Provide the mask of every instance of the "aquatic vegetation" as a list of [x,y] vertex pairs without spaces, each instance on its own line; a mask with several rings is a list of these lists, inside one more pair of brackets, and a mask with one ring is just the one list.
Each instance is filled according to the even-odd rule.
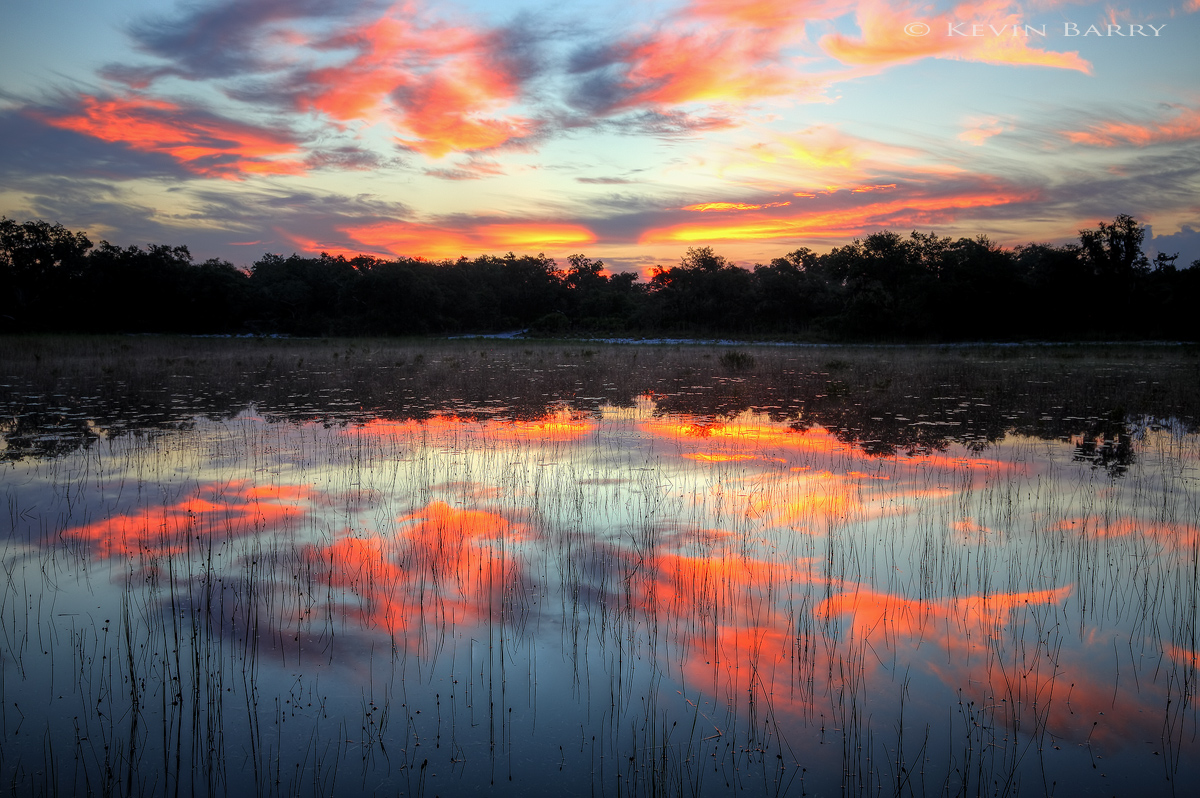
[[162,364],[162,342],[134,341],[127,359],[14,358],[2,397],[10,419],[0,474],[9,523],[0,545],[0,784],[11,794],[617,794],[1080,794],[1086,792],[1173,794],[1200,777],[1195,696],[1200,585],[1200,443],[1188,403],[1196,367],[1185,352],[1124,351],[1082,360],[1039,349],[1015,359],[993,353],[757,350],[736,376],[707,349],[578,349],[465,342],[437,346],[292,343],[203,344],[188,370]]

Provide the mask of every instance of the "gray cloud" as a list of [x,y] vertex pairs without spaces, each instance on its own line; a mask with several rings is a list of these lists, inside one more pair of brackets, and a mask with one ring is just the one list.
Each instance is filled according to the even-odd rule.
[[[171,74],[193,80],[239,77],[248,73],[274,70],[279,66],[263,60],[260,38],[271,23],[310,19],[346,18],[382,7],[382,3],[357,0],[226,0],[218,3],[194,6],[184,15],[146,19],[134,24],[129,31],[136,48],[142,52],[169,61],[173,66],[156,70],[156,76]],[[116,65],[107,69],[117,77],[130,67]]]
[[637,182],[629,179],[612,177],[576,177],[575,180],[580,183],[586,184],[607,185],[618,185],[629,184]]
[[398,158],[385,158],[372,151],[349,145],[339,147],[316,149],[311,151],[305,159],[305,165],[311,169],[331,169],[355,171],[376,170],[389,167],[401,166],[403,162]]

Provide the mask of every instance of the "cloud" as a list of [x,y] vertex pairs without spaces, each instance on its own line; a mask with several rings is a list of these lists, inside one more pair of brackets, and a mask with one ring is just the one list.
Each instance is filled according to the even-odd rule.
[[464,180],[474,180],[507,174],[498,162],[476,158],[463,161],[451,168],[432,168],[424,170],[424,174],[441,179],[457,181]]
[[1172,105],[1170,118],[1138,122],[1104,121],[1092,124],[1085,130],[1063,131],[1062,135],[1074,143],[1097,147],[1111,147],[1128,146],[1143,147],[1157,144],[1193,141],[1200,138],[1200,109]]
[[469,624],[492,615],[492,609],[515,590],[526,590],[520,566],[504,554],[501,542],[521,539],[529,534],[528,525],[512,522],[498,513],[453,508],[444,501],[434,501],[395,520],[394,529],[386,535],[371,533],[363,536],[341,535],[330,544],[310,547],[305,553],[309,564],[334,591],[344,591],[348,599],[338,604],[336,612],[357,616],[364,627],[385,629],[404,645],[415,645],[420,638],[420,619],[435,615],[442,623]]
[[334,251],[338,241],[355,255],[364,250],[338,230],[338,226],[404,218],[412,212],[402,204],[367,195],[347,196],[329,192],[286,190],[266,184],[231,183],[227,181],[186,184],[170,195],[170,204],[158,203],[153,207],[144,205],[144,195],[121,184],[67,177],[25,178],[17,187],[25,192],[23,215],[60,221],[69,228],[87,230],[95,240],[102,237],[121,245],[153,243],[187,244],[198,261],[219,256],[243,264],[268,251],[289,254],[296,249],[298,234],[332,246],[300,247],[305,252]]
[[393,8],[389,14],[344,29],[310,44],[314,49],[328,53],[353,52],[351,59],[329,66],[292,73],[278,90],[299,110],[320,113],[339,123],[386,121],[396,129],[402,147],[436,158],[451,152],[474,152],[494,149],[537,135],[540,122],[505,110],[520,98],[522,83],[537,71],[531,44],[513,45],[504,30],[479,30],[433,22],[424,25],[405,9]]
[[741,25],[767,30],[803,25],[806,21],[817,20],[840,15],[853,5],[845,0],[799,0],[783,3],[772,0],[693,0],[687,8],[687,13],[694,18],[706,18],[723,25]]
[[639,237],[640,244],[667,243],[687,244],[723,241],[774,240],[785,241],[801,238],[848,238],[878,228],[907,229],[951,222],[961,215],[987,207],[1027,203],[1039,198],[1036,190],[1007,184],[994,178],[970,178],[957,183],[920,183],[915,181],[886,193],[844,191],[801,204],[791,205],[785,210],[764,207],[762,211],[737,211],[737,218],[724,222],[714,219],[700,223],[686,222],[648,229]]
[[110,64],[98,70],[98,75],[102,78],[109,81],[123,84],[128,89],[139,91],[146,90],[155,80],[175,73],[170,67],[150,67],[137,65],[115,64]]
[[496,252],[535,252],[584,246],[595,243],[597,237],[588,228],[578,224],[550,221],[525,220],[520,221],[473,220],[457,223],[447,221],[426,223],[387,221],[370,224],[347,224],[341,230],[354,241],[371,251],[397,256],[420,257],[435,259]]
[[703,203],[686,206],[681,210],[697,212],[728,211],[736,211],[759,210],[768,208],[783,207],[790,205],[790,201],[768,203],[752,204],[737,202],[715,202]]
[[1081,226],[1093,226],[1098,219],[1110,219],[1120,213],[1128,213],[1138,218],[1154,219],[1166,214],[1194,219],[1199,208],[1195,200],[1200,192],[1200,155],[1194,148],[1174,147],[1133,151],[1127,159],[1103,169],[1072,171],[1046,187],[1046,199],[1057,208],[1068,208],[1079,224],[1074,224],[1066,231],[1072,235]]
[[402,164],[401,160],[397,158],[387,159],[372,151],[359,147],[347,145],[338,147],[311,150],[303,162],[308,169],[331,169],[355,171],[373,170]]
[[48,125],[112,143],[120,143],[135,151],[165,154],[172,158],[187,171],[199,176],[240,179],[249,174],[301,174],[307,169],[302,161],[277,157],[298,155],[301,147],[287,130],[261,128],[231,120],[197,107],[190,107],[134,94],[125,97],[80,95],[69,109],[39,109],[30,113]]
[[957,139],[976,146],[982,146],[988,139],[1005,131],[1006,127],[995,117],[985,117],[970,120],[970,127],[959,133]]
[[[225,246],[236,240],[258,238],[278,252],[294,248],[301,239],[331,242],[330,250],[336,248],[336,242],[351,244],[339,228],[352,224],[369,224],[385,220],[403,219],[412,212],[406,205],[366,194],[351,196],[322,191],[303,191],[276,189],[249,190],[243,186],[221,186],[188,192],[197,221],[203,220],[218,228],[221,242]],[[320,252],[321,248],[300,247],[303,251]]]
[[125,514],[115,514],[97,521],[69,528],[62,532],[63,537],[89,545],[102,558],[131,558],[172,555],[188,550],[189,539],[201,532],[206,536],[215,532],[231,537],[255,534],[265,529],[273,531],[289,528],[304,517],[316,493],[311,487],[297,485],[260,486],[244,480],[225,483],[204,483],[174,504],[157,507],[144,507]]
[[380,3],[357,0],[228,0],[217,3],[194,5],[182,16],[145,19],[133,25],[129,32],[137,50],[167,60],[172,66],[140,69],[119,64],[106,67],[105,75],[136,85],[166,75],[173,75],[192,80],[238,77],[251,73],[278,69],[281,55],[279,46],[294,42],[295,31],[280,24],[309,20],[340,19],[378,7]]
[[454,25],[432,19],[423,4],[301,0],[255,0],[202,5],[178,17],[149,19],[133,26],[129,32],[138,51],[166,60],[167,64],[112,64],[102,69],[101,76],[139,90],[166,76],[213,82],[232,100],[322,115],[340,125],[385,122],[394,127],[404,148],[438,158],[449,152],[482,151],[529,139],[538,133],[539,121],[511,113],[507,107],[520,98],[522,83],[535,78],[541,68],[540,33],[529,19],[519,17],[506,27],[494,28]]
[[309,151],[304,161],[306,167],[312,169],[336,169],[345,172],[365,172],[369,170],[403,166],[403,157],[385,157],[371,150],[352,145],[343,145]]
[[1147,254],[1152,257],[1161,252],[1167,256],[1178,255],[1176,266],[1181,268],[1191,266],[1195,262],[1200,262],[1200,229],[1200,225],[1193,226],[1184,224],[1179,232],[1165,235],[1152,235],[1147,243]]
[[94,241],[105,239],[131,243],[145,243],[150,241],[178,243],[178,229],[165,236],[159,222],[163,213],[143,203],[145,198],[127,190],[123,181],[115,184],[102,179],[47,175],[8,181],[8,188],[20,191],[23,207],[7,209],[6,214],[21,218],[46,219],[62,223],[68,228],[86,231]]
[[761,171],[764,167],[773,175],[779,175],[781,169],[790,172],[800,171],[819,175],[825,181],[855,180],[861,173],[861,163],[871,156],[872,143],[844,133],[831,126],[816,126],[791,134],[777,134],[735,153],[731,167],[737,170]]
[[737,124],[731,115],[720,113],[690,113],[678,110],[648,110],[628,115],[617,121],[627,134],[654,136],[660,138],[669,138],[683,136],[691,136],[695,134],[732,128]]
[[55,112],[48,108],[26,107],[18,110],[0,110],[0,139],[5,143],[0,149],[0,174],[10,177],[29,176],[69,175],[75,178],[102,178],[116,180],[127,180],[149,177],[185,177],[187,173],[176,159],[163,152],[132,152],[121,143],[99,139],[85,133],[53,126],[45,119],[46,114]]
[[845,189],[857,189],[894,183],[899,176],[925,178],[931,175],[954,178],[963,171],[951,166],[932,166],[928,164],[928,153],[922,150],[885,143],[851,134],[831,125],[815,125],[796,132],[775,132],[763,135],[751,143],[732,147],[723,153],[719,168],[722,174],[763,191],[784,192],[800,197]]
[[632,109],[654,109],[689,103],[735,103],[796,92],[805,81],[780,63],[778,33],[753,29],[727,29],[714,26],[683,31],[657,30],[612,43],[588,46],[575,51],[568,64],[568,72],[575,79],[567,101],[571,106],[587,113],[606,115]]
[[[1041,66],[1091,72],[1091,65],[1076,52],[1055,52],[1031,46],[1029,36],[1011,34],[1013,25],[1021,26],[1026,22],[1016,4],[1005,0],[977,0],[959,3],[950,12],[932,16],[925,14],[926,6],[908,4],[900,6],[881,0],[867,0],[858,5],[856,17],[861,34],[856,38],[839,33],[828,34],[820,40],[821,47],[830,55],[846,64],[880,66],[909,62],[929,57],[948,58],[994,64]],[[975,24],[982,25],[979,36],[967,35]],[[925,26],[917,30],[912,29],[913,24]]]
[[631,184],[637,182],[629,179],[612,177],[575,177],[576,182],[585,184],[604,185],[618,185]]
[[765,0],[695,0],[656,22],[613,38],[597,38],[574,48],[566,63],[566,73],[570,81],[566,99],[571,108],[592,116],[611,116],[630,111],[647,111],[665,115],[680,111],[680,106],[701,104],[720,111],[706,115],[728,127],[734,111],[761,100],[784,97],[790,101],[803,96],[814,96],[827,82],[827,77],[803,73],[796,48],[806,46],[805,24],[845,13],[845,3],[804,0],[787,4]]

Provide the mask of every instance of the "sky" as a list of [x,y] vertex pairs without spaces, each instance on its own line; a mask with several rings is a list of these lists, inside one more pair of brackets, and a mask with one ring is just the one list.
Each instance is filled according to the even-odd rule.
[[1200,0],[1115,5],[1051,0],[885,3],[872,0],[680,0],[543,2],[303,0],[42,0],[38,3],[0,2],[0,214],[17,220],[44,219],[119,245],[186,244],[198,260],[216,256],[247,266],[267,252],[452,258],[485,254],[586,254],[622,271],[676,263],[689,246],[709,246],[742,266],[764,263],[804,246],[820,252],[883,229],[988,238],[1002,245],[1076,240],[1079,231],[1126,212],[1152,228],[1146,250],[1180,255],[1180,267],[1200,256]]

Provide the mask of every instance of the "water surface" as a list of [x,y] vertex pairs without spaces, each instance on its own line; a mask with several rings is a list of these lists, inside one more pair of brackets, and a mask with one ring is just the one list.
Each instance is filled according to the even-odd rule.
[[[59,380],[60,399],[28,386],[10,389],[2,479],[8,518],[0,586],[0,779],[13,794],[688,794],[1187,794],[1200,777],[1195,698],[1200,560],[1200,442],[1186,409],[1127,407],[1119,414],[1056,383],[1020,399],[944,376],[934,384],[889,393],[862,363],[770,371],[761,352],[717,370],[665,371],[659,389],[636,392],[611,373],[583,377],[574,392],[491,387],[407,396],[400,377],[417,378],[411,359],[389,377],[393,405],[361,387],[318,394],[246,388],[250,395],[214,410],[210,389],[190,394],[162,380],[133,392]],[[509,374],[585,371],[587,357],[539,354],[504,366]],[[476,368],[459,353],[454,369]]]

